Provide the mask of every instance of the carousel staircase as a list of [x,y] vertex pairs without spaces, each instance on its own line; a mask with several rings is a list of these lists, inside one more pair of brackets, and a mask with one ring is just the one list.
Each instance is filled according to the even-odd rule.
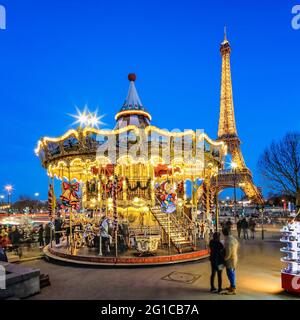
[[[169,230],[170,232],[170,238],[171,242],[179,253],[194,251],[194,247],[187,230],[187,227],[177,218],[175,213],[168,214],[161,211],[160,208],[152,208],[151,211],[153,215],[161,227],[164,231],[167,237],[169,237]],[[170,228],[169,225],[169,220],[170,218]]]

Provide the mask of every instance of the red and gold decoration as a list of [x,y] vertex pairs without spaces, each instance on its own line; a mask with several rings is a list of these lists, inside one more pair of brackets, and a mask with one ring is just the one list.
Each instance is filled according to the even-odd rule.
[[54,187],[53,184],[51,184],[49,185],[48,196],[48,208],[49,216],[51,216],[55,213],[56,203],[56,199],[54,191]]
[[63,182],[62,185],[62,194],[60,197],[60,198],[62,202],[62,208],[72,208],[78,210],[79,208],[80,199],[78,195],[79,188],[79,184],[78,182],[72,183]]

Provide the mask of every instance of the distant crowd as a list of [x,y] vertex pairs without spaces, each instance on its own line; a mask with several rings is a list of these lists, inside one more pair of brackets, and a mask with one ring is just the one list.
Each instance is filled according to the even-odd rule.
[[[255,219],[251,218],[248,219],[244,217],[243,218],[239,218],[236,224],[237,233],[239,240],[242,236],[244,240],[253,239],[255,239],[256,225]],[[226,221],[223,221],[221,225],[223,230],[225,228],[231,231],[233,224],[230,218]],[[249,235],[250,232],[250,237]]]

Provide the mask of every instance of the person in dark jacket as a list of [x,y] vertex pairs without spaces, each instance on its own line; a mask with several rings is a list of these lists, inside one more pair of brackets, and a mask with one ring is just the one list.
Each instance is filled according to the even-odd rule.
[[45,244],[48,245],[50,244],[51,238],[52,229],[50,223],[47,223],[45,227]]
[[15,226],[14,225],[9,233],[9,238],[11,242],[12,245],[12,249],[16,251],[16,252],[20,257],[22,254],[22,250],[20,246],[21,236],[19,229]]
[[17,227],[15,226],[13,226],[11,232],[9,234],[9,238],[13,246],[18,247],[20,243],[21,235]]
[[[209,244],[210,252],[211,272],[210,283],[211,289],[209,290],[213,293],[220,293],[222,290],[222,271],[224,267],[225,261],[224,262],[225,252],[224,247],[220,240],[220,233],[216,232],[213,235],[213,239],[211,240]],[[215,288],[214,283],[215,276],[217,273],[218,279],[218,289]]]
[[44,246],[44,228],[42,223],[39,227],[38,234],[38,236],[39,246],[42,247]]
[[242,221],[240,218],[237,222],[237,229],[238,237],[240,240],[242,225]]
[[249,230],[249,225],[246,219],[247,218],[243,218],[241,222],[241,228],[243,231],[243,236],[244,240],[249,239],[248,228]]
[[249,222],[249,226],[251,237],[251,239],[254,239],[255,238],[255,234],[256,222],[255,223],[254,219],[250,218]]
[[8,262],[8,259],[5,251],[4,248],[3,249],[1,242],[2,244],[2,237],[0,234],[0,261],[4,262]]
[[59,246],[60,242],[62,227],[62,220],[58,214],[57,217],[56,217],[54,222],[55,232],[55,240],[56,246]]

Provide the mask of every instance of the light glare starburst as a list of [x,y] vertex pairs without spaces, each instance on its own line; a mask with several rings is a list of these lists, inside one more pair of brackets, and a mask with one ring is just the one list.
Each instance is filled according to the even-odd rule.
[[89,126],[99,128],[99,126],[106,124],[100,120],[106,115],[99,115],[98,117],[98,108],[95,112],[91,113],[89,113],[89,117],[88,124]]
[[77,106],[76,108],[77,114],[75,115],[70,114],[70,116],[71,116],[77,120],[71,125],[79,124],[80,127],[88,127],[99,128],[99,126],[106,124],[100,120],[106,115],[98,115],[98,109],[94,112],[90,112],[87,107],[88,106],[85,106],[83,111],[81,112]]

